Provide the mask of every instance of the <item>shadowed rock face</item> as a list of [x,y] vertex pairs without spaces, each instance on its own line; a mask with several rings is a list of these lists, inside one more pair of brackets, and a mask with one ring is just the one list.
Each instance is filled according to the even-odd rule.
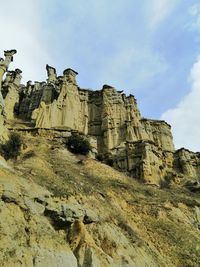
[[[20,84],[21,76],[21,72],[18,68],[14,71],[7,71],[6,77],[2,84],[2,92],[4,99],[5,111],[8,119],[12,119],[17,115],[24,119],[34,122],[36,128],[68,128],[96,138],[97,146],[97,152],[103,155],[104,159],[111,159],[115,168],[123,171],[127,171],[133,176],[148,183],[159,185],[166,177],[172,179],[178,179],[184,177],[191,177],[199,179],[199,163],[197,159],[194,167],[191,162],[186,160],[187,156],[180,152],[174,153],[175,151],[171,131],[171,127],[164,121],[145,119],[141,117],[134,95],[127,96],[110,85],[104,85],[101,90],[93,91],[79,88],[76,81],[77,72],[69,68],[63,71],[63,76],[57,76],[56,69],[46,64],[46,68],[48,77],[47,82],[35,82],[33,85],[30,80],[26,86]],[[5,52],[5,60],[2,60],[0,67],[5,72],[16,50]]]
[[53,84],[55,82],[57,78],[56,69],[52,67],[47,64],[46,67],[48,77],[47,82],[50,83],[52,82]]

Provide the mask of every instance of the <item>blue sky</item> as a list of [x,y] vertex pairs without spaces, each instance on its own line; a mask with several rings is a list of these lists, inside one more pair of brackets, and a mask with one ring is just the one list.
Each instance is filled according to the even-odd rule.
[[[46,80],[46,74],[45,67],[46,63],[56,67],[58,74],[62,74],[63,69],[71,67],[79,72],[78,80],[79,86],[85,88],[100,89],[104,83],[112,85],[128,94],[134,94],[137,98],[139,107],[143,116],[157,119],[161,118],[167,120],[172,126],[176,147],[185,146],[194,150],[200,150],[200,126],[197,126],[200,121],[200,111],[196,99],[200,98],[200,87],[198,81],[198,76],[200,48],[200,5],[197,0],[94,0],[23,0],[17,1],[12,0],[5,2],[1,0],[0,35],[1,33],[0,55],[3,55],[3,49],[15,48],[19,51],[11,68],[18,67],[23,70],[23,82],[30,80]],[[192,140],[187,140],[190,135]]]

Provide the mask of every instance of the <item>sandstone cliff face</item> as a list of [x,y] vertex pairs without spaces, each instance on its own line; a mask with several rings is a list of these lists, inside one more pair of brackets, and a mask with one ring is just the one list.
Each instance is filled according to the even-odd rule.
[[[128,96],[109,85],[104,85],[102,89],[95,91],[79,88],[76,81],[77,72],[71,69],[65,69],[62,76],[57,76],[56,69],[48,65],[46,66],[48,78],[46,82],[36,82],[33,84],[29,80],[26,86],[20,85],[21,75],[21,71],[17,69],[14,72],[8,71],[5,79],[2,83],[2,92],[4,99],[4,111],[7,115],[7,119],[11,120],[17,117],[33,122],[36,128],[43,129],[59,128],[66,129],[71,129],[87,135],[96,140],[97,146],[97,153],[102,155],[105,160],[108,159],[113,161],[113,166],[119,170],[127,172],[132,176],[145,182],[160,186],[165,180],[184,181],[191,177],[195,179],[199,182],[200,177],[198,159],[193,165],[194,160],[186,160],[187,156],[180,152],[175,152],[170,125],[163,121],[146,119],[142,118],[139,111],[135,97],[132,95]],[[16,50],[7,51],[1,72],[5,73],[11,60],[10,57],[16,52]]]
[[21,98],[19,105],[19,115],[29,119],[34,118],[37,128],[67,127],[96,137],[99,144],[99,151],[108,152],[117,147],[125,144],[126,141],[151,140],[164,150],[174,151],[174,148],[169,125],[164,122],[141,119],[135,98],[131,94],[128,98],[123,93],[110,86],[106,85],[99,91],[91,91],[78,88],[75,78],[77,73],[70,69],[65,70],[62,76],[57,77],[52,68],[48,65],[47,70],[49,76],[46,83],[36,83],[32,86],[29,81],[27,86],[22,88]]
[[5,107],[4,110],[6,114],[7,119],[14,119],[14,115],[15,111],[18,107],[17,107],[19,103],[19,88],[22,76],[21,75],[22,71],[18,69],[15,69],[17,70],[8,72],[7,73],[6,77],[2,85],[2,93],[4,100]]
[[[72,129],[97,138],[97,149],[99,153],[115,158],[115,167],[124,171],[129,171],[132,176],[146,181],[158,184],[166,174],[168,169],[173,166],[167,166],[165,170],[160,170],[165,163],[161,162],[166,160],[162,153],[169,154],[174,151],[174,147],[170,127],[165,121],[155,121],[141,118],[135,98],[131,95],[127,97],[122,91],[118,91],[113,87],[106,85],[103,86],[102,90],[96,91],[83,90],[78,87],[75,79],[77,73],[70,69],[64,71],[63,75],[57,78],[55,70],[48,65],[47,69],[49,77],[46,83],[40,83],[31,86],[30,83],[23,89],[24,93],[19,104],[19,115],[28,118],[32,117],[37,128],[54,128],[59,127],[63,128],[67,127]],[[155,145],[146,145],[152,141]],[[138,145],[143,140],[145,145]],[[154,151],[160,151],[159,153]]]
[[134,142],[126,142],[126,148],[120,150],[113,156],[114,162],[114,167],[125,172],[128,171],[129,175],[135,177],[144,182],[148,184],[154,184],[159,186],[166,177],[172,172],[173,166],[173,152],[164,151],[160,148],[152,141],[138,141]]

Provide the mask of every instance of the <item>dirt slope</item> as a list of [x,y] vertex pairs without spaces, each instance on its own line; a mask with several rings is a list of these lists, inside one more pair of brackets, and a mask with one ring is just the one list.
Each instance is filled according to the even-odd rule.
[[64,146],[61,140],[50,137],[34,136],[26,133],[23,137],[25,143],[23,154],[16,162],[8,162],[9,167],[0,158],[0,267],[32,266],[41,267],[72,266],[96,267],[100,266],[147,267],[157,266],[196,267],[200,266],[200,196],[184,189],[173,186],[169,189],[162,189],[140,184],[135,180],[95,160],[73,155]]

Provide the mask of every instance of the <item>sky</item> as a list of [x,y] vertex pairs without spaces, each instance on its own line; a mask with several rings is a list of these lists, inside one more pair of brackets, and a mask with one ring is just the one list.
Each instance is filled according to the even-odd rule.
[[36,81],[46,81],[46,63],[56,68],[58,75],[62,75],[63,70],[69,67],[73,68],[79,73],[77,80],[81,88],[101,89],[104,84],[109,84],[126,93],[135,95],[140,110],[143,117],[166,120],[171,125],[176,148],[185,147],[194,151],[200,151],[200,13],[200,3],[196,0],[89,0],[12,0],[6,1],[0,0],[1,11],[0,22],[0,57],[3,57],[3,51],[9,49],[17,49],[18,53],[14,58],[14,62],[10,65],[10,69],[19,68],[23,71],[23,83],[29,80]]

